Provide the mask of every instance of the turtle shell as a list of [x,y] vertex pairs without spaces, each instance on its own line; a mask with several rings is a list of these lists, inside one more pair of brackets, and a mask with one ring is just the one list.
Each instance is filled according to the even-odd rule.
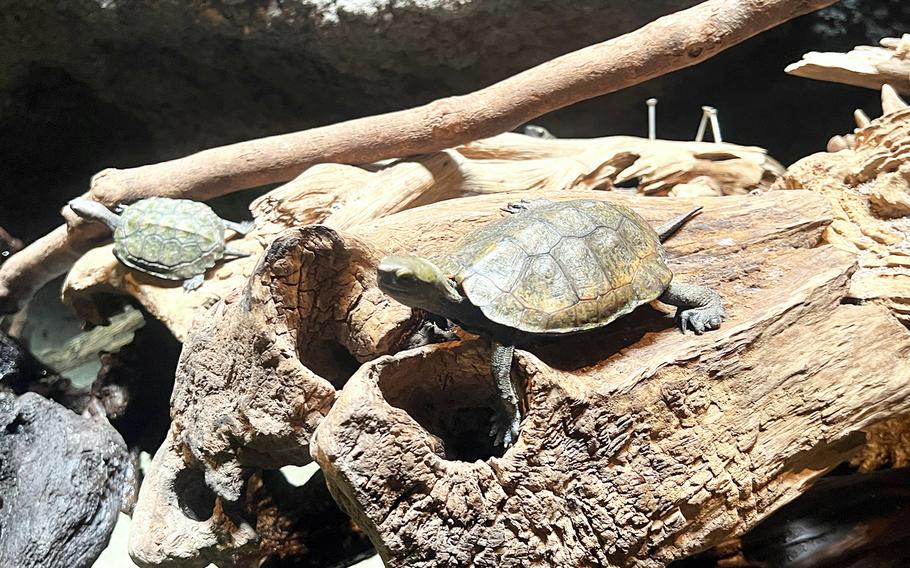
[[598,200],[546,201],[531,202],[528,208],[485,225],[468,234],[448,257],[438,260],[438,264],[459,284],[467,298],[493,322],[529,333],[550,334],[571,333],[602,326],[661,295],[672,279],[658,235],[642,217],[625,206]]
[[114,254],[122,262],[128,266],[164,279],[183,280],[204,272],[224,257],[225,243],[225,228],[221,219],[205,204],[190,200],[163,198],[148,198],[125,207],[120,217],[120,222],[114,232]]

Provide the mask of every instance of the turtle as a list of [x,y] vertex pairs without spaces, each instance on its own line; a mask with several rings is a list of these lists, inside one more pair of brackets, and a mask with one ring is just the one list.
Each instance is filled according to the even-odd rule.
[[683,333],[689,328],[698,334],[718,327],[726,317],[721,297],[709,287],[674,281],[662,242],[702,209],[696,208],[654,229],[641,216],[623,204],[594,199],[556,201],[539,199],[516,202],[504,208],[510,214],[476,228],[446,253],[431,259],[414,256],[387,256],[381,259],[377,271],[378,288],[399,302],[451,320],[464,329],[492,341],[491,369],[499,400],[492,421],[494,444],[509,447],[517,438],[520,421],[518,398],[510,377],[514,346],[532,343],[535,338],[580,333],[605,326],[642,304],[657,300],[677,307],[676,318]]
[[185,291],[195,290],[202,284],[205,272],[221,260],[249,256],[225,246],[225,229],[244,235],[253,227],[251,222],[238,223],[222,219],[206,204],[191,200],[160,197],[150,197],[117,208],[119,215],[98,202],[85,198],[76,198],[69,202],[70,208],[81,217],[104,223],[113,231],[115,257],[126,266],[163,279],[182,280]]

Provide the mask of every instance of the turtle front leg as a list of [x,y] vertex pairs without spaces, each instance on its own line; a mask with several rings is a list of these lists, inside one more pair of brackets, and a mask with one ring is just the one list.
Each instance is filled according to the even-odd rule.
[[511,379],[511,365],[514,353],[514,346],[502,344],[494,340],[491,360],[492,376],[498,393],[500,407],[492,418],[492,426],[490,434],[494,439],[494,445],[501,445],[505,448],[510,447],[517,439],[519,431],[520,417],[518,405],[518,397]]
[[231,247],[226,247],[224,252],[223,259],[226,260],[231,260],[239,258],[244,258],[250,256],[250,253],[234,249]]
[[717,329],[725,318],[725,313],[720,296],[713,290],[704,286],[672,282],[659,298],[661,302],[678,307],[676,318],[683,332],[691,328],[696,334],[700,334],[707,330]]

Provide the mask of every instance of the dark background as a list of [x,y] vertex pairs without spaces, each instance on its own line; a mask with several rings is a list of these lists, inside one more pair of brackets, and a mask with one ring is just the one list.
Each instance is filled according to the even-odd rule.
[[[449,95],[469,92],[558,55],[630,31],[659,16],[699,3],[693,0],[609,1],[479,0],[451,9],[442,2],[389,1],[377,9],[343,11],[334,2],[273,0],[72,0],[67,2],[0,0],[0,226],[29,242],[60,223],[58,210],[68,199],[86,190],[90,176],[104,167],[130,167],[172,158],[216,145],[311,127],[354,117],[405,108]],[[726,141],[764,146],[784,165],[823,148],[830,135],[852,130],[852,109],[862,108],[873,117],[881,113],[876,91],[786,76],[782,69],[809,50],[842,51],[910,30],[910,3],[906,0],[844,0],[831,8],[794,20],[731,49],[704,63],[626,90],[563,109],[536,121],[560,136],[646,135],[645,98],[659,97],[659,136],[672,139],[692,139],[700,118],[701,104],[717,106]]]

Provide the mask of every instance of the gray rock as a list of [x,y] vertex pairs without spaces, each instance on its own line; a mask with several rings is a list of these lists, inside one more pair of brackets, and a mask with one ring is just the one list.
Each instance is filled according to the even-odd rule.
[[0,566],[23,568],[79,568],[91,566],[106,546],[120,510],[131,508],[136,484],[133,462],[121,437],[105,420],[81,416],[34,393],[26,393],[20,397],[0,392]]

